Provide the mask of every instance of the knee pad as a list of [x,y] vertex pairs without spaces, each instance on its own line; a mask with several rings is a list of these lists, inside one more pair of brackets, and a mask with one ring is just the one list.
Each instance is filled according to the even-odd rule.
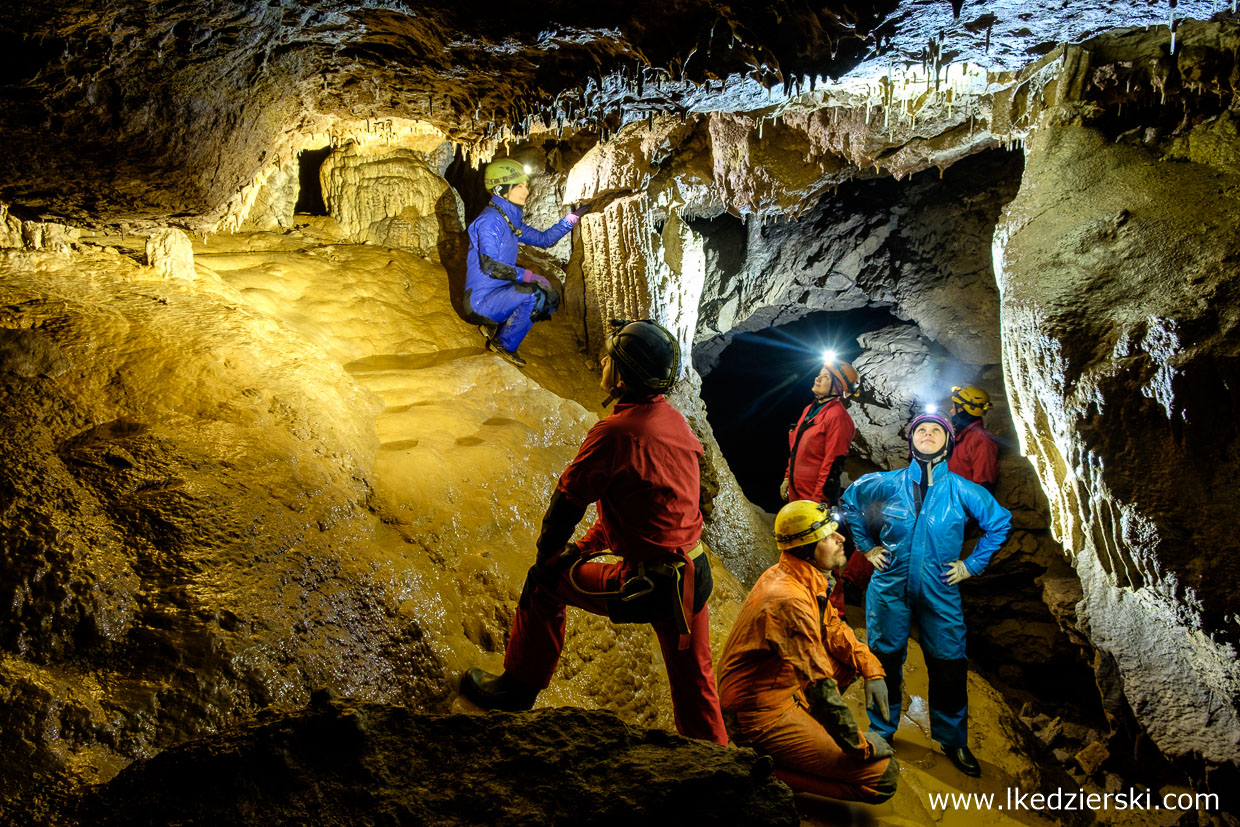
[[897,789],[899,773],[899,765],[895,757],[888,759],[889,763],[885,771],[873,787],[874,792],[872,796],[867,796],[867,803],[878,804],[886,801],[894,795]]

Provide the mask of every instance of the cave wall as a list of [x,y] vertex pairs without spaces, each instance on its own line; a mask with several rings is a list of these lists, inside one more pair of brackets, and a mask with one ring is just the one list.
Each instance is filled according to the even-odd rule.
[[115,248],[82,245],[73,252],[8,253],[0,263],[0,388],[6,413],[0,431],[6,461],[0,471],[0,577],[4,595],[0,654],[5,780],[0,794],[40,774],[69,773],[85,780],[106,779],[128,760],[243,720],[262,708],[293,709],[305,705],[312,687],[442,709],[446,700],[444,666],[416,617],[401,614],[401,577],[377,547],[404,543],[372,513],[368,469],[379,446],[364,422],[375,402],[306,339],[252,312],[234,312],[245,301],[217,279],[194,283],[138,263]]
[[[1005,367],[1018,433],[1050,498],[1053,525],[1081,578],[1085,593],[1077,613],[1095,645],[1115,659],[1112,675],[1141,725],[1166,756],[1190,763],[1235,764],[1240,757],[1235,647],[1240,631],[1234,612],[1237,560],[1232,528],[1236,517],[1236,299],[1234,281],[1238,175],[1234,115],[1210,112],[1214,102],[1191,89],[1229,89],[1233,54],[1217,29],[1182,40],[1181,66],[1167,61],[1159,43],[1132,35],[1111,54],[1075,53],[1075,96],[1044,112],[1027,143],[1026,175],[995,236],[995,256],[1001,294]],[[1098,98],[1122,86],[1137,91],[1126,122],[1119,107],[1098,106]],[[1159,87],[1183,89],[1168,97]]]

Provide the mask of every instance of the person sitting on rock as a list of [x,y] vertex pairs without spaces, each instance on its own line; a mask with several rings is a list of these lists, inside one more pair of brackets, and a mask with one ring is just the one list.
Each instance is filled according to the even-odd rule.
[[578,223],[579,214],[571,212],[545,232],[523,223],[523,209],[529,194],[528,173],[522,165],[510,159],[499,159],[487,165],[484,175],[484,185],[492,197],[489,204],[468,227],[470,247],[467,257],[464,305],[466,317],[478,322],[488,347],[519,368],[527,363],[518,354],[518,348],[535,321],[547,319],[558,305],[560,297],[547,278],[528,269],[517,267],[518,245],[523,243],[545,248],[553,246]]
[[[461,693],[483,709],[528,710],[554,675],[564,642],[566,605],[576,606],[621,623],[651,623],[658,638],[669,681],[676,727],[682,735],[723,744],[728,743],[713,676],[707,600],[713,588],[710,564],[701,540],[699,461],[704,450],[683,417],[662,395],[675,383],[679,368],[679,343],[664,327],[650,320],[612,323],[620,329],[609,338],[602,361],[602,388],[618,400],[614,412],[592,426],[575,459],[562,474],[542,522],[535,565],[530,569],[516,611],[501,675],[471,667],[461,680]],[[568,542],[589,505],[597,502],[598,520],[576,544]],[[622,558],[616,563],[587,562],[591,557],[610,553]]]
[[[954,436],[950,420],[942,414],[927,412],[915,416],[907,429],[911,463],[907,468],[864,475],[845,491],[841,507],[857,545],[875,569],[866,594],[867,643],[882,664],[890,700],[890,717],[869,712],[871,730],[890,740],[898,725],[901,708],[902,674],[912,622],[918,624],[929,683],[928,700],[931,735],[961,772],[978,777],[982,768],[967,745],[967,668],[964,618],[958,583],[982,572],[1010,532],[1011,516],[984,488],[951,472],[946,464],[953,450]],[[971,519],[976,520],[983,532],[967,560],[960,560],[966,523]]]
[[761,575],[742,607],[724,649],[719,676],[719,692],[731,740],[773,757],[776,775],[795,791],[878,804],[896,792],[899,767],[887,742],[877,735],[863,736],[840,694],[858,677],[864,678],[867,704],[882,717],[889,713],[882,665],[828,605],[832,571],[844,562],[844,539],[825,504],[801,500],[784,505],[775,519],[775,536],[781,559]]

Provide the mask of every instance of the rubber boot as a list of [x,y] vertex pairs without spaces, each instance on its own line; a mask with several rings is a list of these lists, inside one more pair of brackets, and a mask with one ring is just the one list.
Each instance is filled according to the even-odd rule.
[[495,675],[473,666],[461,678],[460,693],[476,705],[487,710],[498,710],[514,712],[532,709],[540,690],[524,685],[506,674]]
[[953,747],[942,745],[944,751],[956,768],[964,774],[971,777],[980,777],[981,773],[980,764],[967,746]]

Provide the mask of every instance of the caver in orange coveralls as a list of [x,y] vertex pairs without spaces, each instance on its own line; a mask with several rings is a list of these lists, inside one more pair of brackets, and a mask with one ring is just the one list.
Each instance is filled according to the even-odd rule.
[[858,733],[850,711],[838,700],[853,734],[836,740],[811,713],[806,687],[829,685],[832,678],[841,692],[857,678],[874,679],[885,677],[879,662],[835,613],[826,610],[829,579],[809,562],[785,551],[778,562],[760,577],[743,606],[726,645],[719,673],[720,700],[735,741],[774,757],[777,776],[795,790],[841,799],[878,803],[892,797],[896,788],[898,765],[893,758],[873,759],[874,745]]

